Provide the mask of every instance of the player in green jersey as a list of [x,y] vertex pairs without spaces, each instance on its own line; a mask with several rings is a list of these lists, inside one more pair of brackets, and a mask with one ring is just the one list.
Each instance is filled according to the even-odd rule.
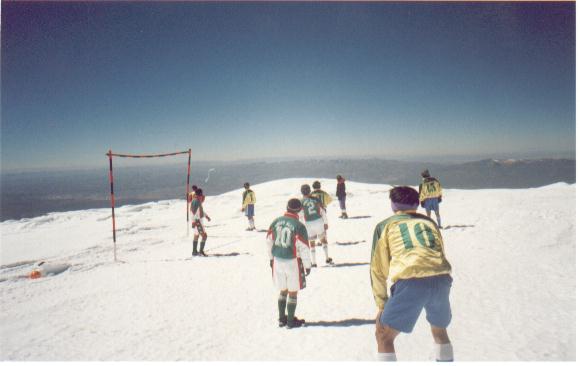
[[[195,195],[192,201],[190,206],[192,214],[192,226],[194,230],[193,249],[192,256],[202,255],[200,256],[207,256],[204,251],[205,243],[206,245],[207,235],[203,222],[204,219],[211,221],[210,217],[204,212],[203,204],[205,197],[201,188],[195,190]],[[198,240],[201,235],[202,239],[200,246],[200,251],[198,252],[197,248]]]
[[305,276],[310,273],[311,264],[310,260],[306,227],[300,222],[298,214],[302,209],[302,205],[298,199],[290,199],[287,204],[287,212],[273,221],[269,228],[267,235],[267,245],[273,279],[277,287],[280,291],[278,300],[279,322],[280,327],[294,328],[302,326],[304,321],[295,317],[295,312],[297,305],[297,295],[299,290],[305,287]]
[[303,210],[301,218],[306,226],[308,233],[308,238],[310,241],[312,264],[313,267],[317,267],[316,260],[316,239],[320,240],[326,257],[326,263],[330,265],[334,264],[332,258],[329,257],[328,252],[328,243],[326,237],[326,232],[328,229],[328,224],[325,210],[321,201],[311,195],[311,190],[308,184],[301,185],[301,192],[303,196],[302,201]]

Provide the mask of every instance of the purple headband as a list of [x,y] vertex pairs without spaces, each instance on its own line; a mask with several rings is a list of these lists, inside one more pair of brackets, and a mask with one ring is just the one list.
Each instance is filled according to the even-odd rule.
[[398,203],[391,201],[391,207],[394,213],[395,212],[400,211],[415,210],[418,208],[418,204],[411,204]]

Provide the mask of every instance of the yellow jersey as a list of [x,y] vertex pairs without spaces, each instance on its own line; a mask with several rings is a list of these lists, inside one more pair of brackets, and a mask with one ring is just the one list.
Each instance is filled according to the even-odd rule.
[[420,194],[419,201],[422,202],[426,199],[431,198],[437,198],[442,196],[442,188],[440,183],[437,179],[432,177],[429,177],[424,179],[422,183],[420,184],[419,189]]
[[246,208],[248,204],[254,204],[256,203],[256,199],[255,194],[252,190],[248,189],[243,192],[243,201],[242,206],[244,209]]
[[371,285],[375,301],[379,309],[383,309],[388,297],[387,279],[389,278],[393,284],[400,279],[421,278],[451,273],[451,267],[445,256],[442,237],[436,223],[426,216],[413,212],[405,212],[399,211],[393,216],[377,224],[374,232],[370,265]]
[[323,208],[326,208],[332,201],[332,197],[326,192],[322,190],[318,189],[317,189],[313,191],[312,191],[310,195],[314,197],[319,199],[323,206]]

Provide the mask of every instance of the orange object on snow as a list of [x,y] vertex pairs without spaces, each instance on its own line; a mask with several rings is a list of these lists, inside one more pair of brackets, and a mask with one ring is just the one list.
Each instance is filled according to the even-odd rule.
[[41,277],[42,277],[42,273],[38,270],[34,270],[30,272],[29,277],[31,279],[37,279]]

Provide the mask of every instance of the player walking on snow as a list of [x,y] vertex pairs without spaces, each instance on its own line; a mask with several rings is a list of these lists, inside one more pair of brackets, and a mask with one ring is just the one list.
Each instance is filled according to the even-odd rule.
[[326,231],[328,228],[328,224],[326,215],[326,211],[321,203],[317,198],[310,196],[311,190],[309,185],[306,184],[301,186],[303,212],[302,213],[302,219],[306,227],[308,234],[308,238],[310,241],[310,247],[312,263],[312,267],[317,267],[316,260],[316,239],[320,240],[322,244],[326,259],[326,264],[333,264],[333,260],[328,256],[328,245],[326,237]]
[[244,185],[245,191],[243,192],[242,203],[242,207],[241,211],[244,212],[248,219],[249,227],[245,230],[250,231],[257,229],[255,227],[253,216],[254,218],[254,205],[256,201],[255,193],[250,189],[250,185],[247,181]]
[[429,217],[431,217],[431,210],[435,211],[438,227],[441,228],[441,220],[439,210],[439,204],[442,200],[442,188],[440,182],[435,178],[430,176],[429,170],[425,170],[421,173],[423,180],[419,187],[420,196],[419,200],[422,207],[426,209],[427,215]]
[[[449,295],[452,282],[450,265],[445,256],[442,237],[436,225],[430,218],[416,212],[419,202],[419,194],[412,187],[394,187],[390,192],[391,207],[395,214],[377,225],[374,232],[371,257],[371,285],[376,304],[379,310],[376,322],[376,338],[378,349],[378,361],[396,361],[394,341],[400,332],[411,333],[421,311],[425,308],[427,320],[431,326],[431,330],[435,343],[435,352],[437,361],[453,361],[453,349],[446,330],[451,320],[451,310],[449,300]],[[390,299],[387,292],[387,277],[391,279]]]
[[[294,328],[302,326],[304,321],[295,317],[295,312],[297,305],[297,295],[299,290],[305,287],[305,276],[310,273],[311,264],[309,254],[306,228],[299,220],[298,213],[303,209],[299,199],[290,199],[287,204],[287,212],[273,221],[269,228],[266,240],[272,273],[275,284],[280,291],[278,300],[279,322],[280,327]],[[306,274],[301,274],[304,267]]]
[[[202,189],[198,188],[195,192],[195,195],[191,203],[192,221],[192,227],[194,231],[193,247],[192,256],[202,255],[203,256],[207,256],[204,251],[205,244],[207,239],[207,234],[204,227],[203,222],[204,219],[211,221],[210,217],[206,214],[203,208],[203,203],[205,199]],[[199,236],[203,237],[200,244],[200,250],[198,253],[197,247]]]

